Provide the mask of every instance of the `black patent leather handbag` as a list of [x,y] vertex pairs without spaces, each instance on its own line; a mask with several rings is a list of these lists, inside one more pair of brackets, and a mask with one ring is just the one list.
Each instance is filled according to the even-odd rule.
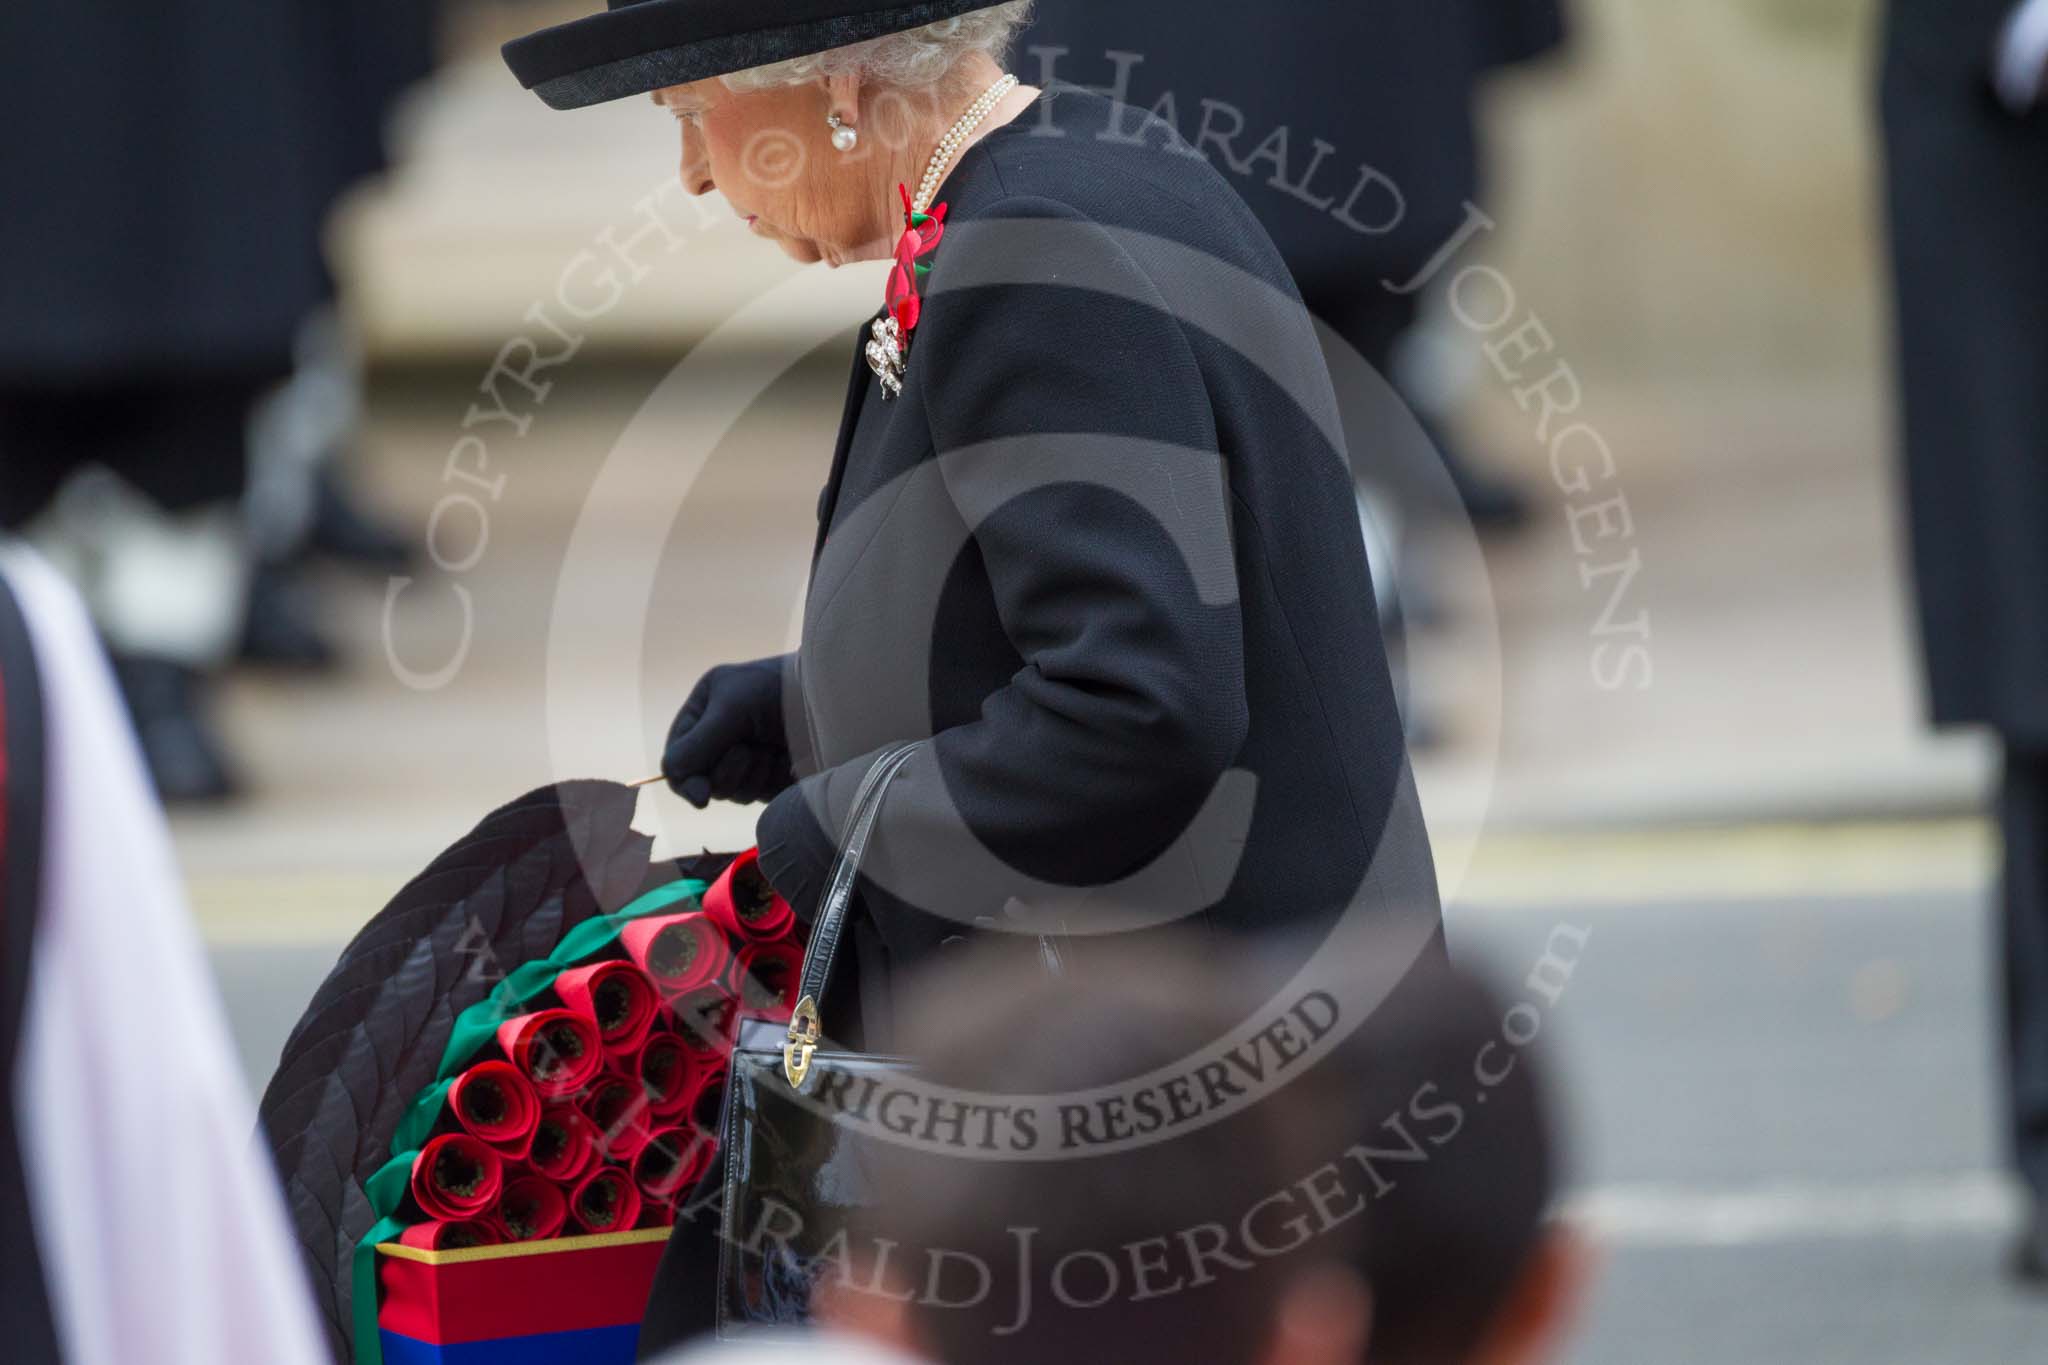
[[890,783],[919,746],[908,742],[886,750],[875,760],[856,792],[832,873],[820,902],[800,979],[799,1002],[787,1028],[757,1020],[744,1027],[733,1055],[721,1139],[724,1173],[720,1219],[716,1330],[720,1339],[753,1338],[798,1332],[810,1324],[812,1289],[828,1262],[830,1244],[877,1196],[872,1170],[875,1140],[855,1125],[839,1123],[827,1096],[849,1094],[861,1080],[909,1069],[905,1059],[826,1049],[822,1038],[821,1012],[853,898],[861,861]]

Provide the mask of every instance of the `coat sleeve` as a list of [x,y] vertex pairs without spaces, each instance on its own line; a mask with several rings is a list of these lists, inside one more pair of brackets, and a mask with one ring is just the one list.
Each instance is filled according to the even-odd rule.
[[[895,783],[872,842],[863,898],[894,955],[913,955],[1020,900],[1120,882],[1173,851],[1241,748],[1247,728],[1242,635],[1224,463],[1206,385],[1186,331],[1115,234],[1049,201],[1012,199],[947,234],[912,354],[912,398],[922,393],[946,490],[968,532],[1002,630],[1020,663],[1010,681],[985,699],[975,720],[939,731]],[[810,779],[772,803],[761,823],[764,867],[792,899],[814,897],[833,854],[828,837],[867,764],[863,759]]]

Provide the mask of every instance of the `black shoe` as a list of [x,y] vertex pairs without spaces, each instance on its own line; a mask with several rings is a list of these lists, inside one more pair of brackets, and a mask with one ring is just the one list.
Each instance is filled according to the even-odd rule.
[[327,672],[337,667],[340,651],[319,627],[316,605],[306,587],[284,566],[273,564],[260,564],[251,576],[240,658],[247,663],[306,672]]
[[158,796],[166,804],[211,802],[229,799],[239,790],[219,741],[203,710],[203,682],[193,670],[161,659],[126,657],[114,660],[115,673]]
[[405,571],[414,561],[415,547],[405,535],[372,519],[329,461],[315,476],[314,503],[308,543],[311,549],[358,566],[393,574]]
[[2032,1287],[2048,1290],[2048,1209],[2036,1207],[2030,1215],[2027,1227],[2012,1253],[2010,1269],[2014,1278]]

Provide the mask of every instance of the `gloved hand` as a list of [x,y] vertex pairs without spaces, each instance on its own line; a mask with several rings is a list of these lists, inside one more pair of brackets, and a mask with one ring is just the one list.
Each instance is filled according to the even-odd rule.
[[746,803],[766,801],[793,784],[792,758],[787,740],[782,701],[785,656],[713,668],[697,684],[671,726],[661,771],[674,791],[699,810],[715,799]]

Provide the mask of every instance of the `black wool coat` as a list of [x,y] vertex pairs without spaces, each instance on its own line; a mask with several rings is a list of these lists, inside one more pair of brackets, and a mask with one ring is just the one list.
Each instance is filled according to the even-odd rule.
[[1060,92],[970,149],[941,192],[951,215],[931,267],[902,397],[888,402],[865,361],[856,358],[820,526],[800,650],[788,661],[786,709],[801,782],[772,801],[758,823],[764,868],[803,914],[813,913],[852,794],[876,753],[898,740],[926,741],[886,797],[850,934],[849,974],[827,1005],[828,1032],[884,1049],[902,976],[957,941],[1000,928],[1052,939],[1083,963],[1091,936],[1176,924],[1228,938],[1324,925],[1354,903],[1370,914],[1438,915],[1434,880],[1383,650],[1334,395],[1310,322],[1277,250],[1224,178],[1157,123],[1142,140],[1104,140],[1113,108],[1092,94]]
[[2048,146],[2048,111],[2017,115],[1996,102],[1988,79],[1994,50],[2012,0],[1893,0],[1883,71],[1882,105],[1903,408],[1905,479],[1930,705],[1937,724],[1990,724],[2015,748],[2048,753],[2048,404]]

